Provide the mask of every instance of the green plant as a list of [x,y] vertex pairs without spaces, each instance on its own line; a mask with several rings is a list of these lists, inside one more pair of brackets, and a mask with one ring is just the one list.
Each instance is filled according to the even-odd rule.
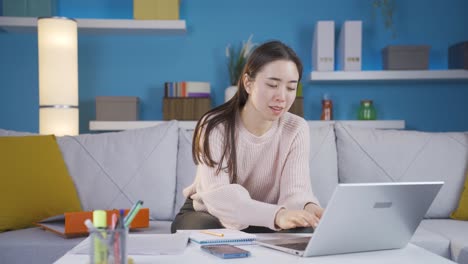
[[235,47],[228,44],[226,48],[226,56],[228,60],[228,66],[230,81],[230,85],[237,85],[241,73],[243,69],[248,57],[256,44],[252,43],[252,36],[251,34],[247,42],[243,41],[241,47]]
[[395,3],[396,0],[373,0],[373,8],[374,12],[373,14],[375,18],[375,11],[380,8],[381,13],[384,23],[386,29],[391,31],[393,39],[394,38],[396,38],[396,32],[394,27],[393,18],[396,6]]

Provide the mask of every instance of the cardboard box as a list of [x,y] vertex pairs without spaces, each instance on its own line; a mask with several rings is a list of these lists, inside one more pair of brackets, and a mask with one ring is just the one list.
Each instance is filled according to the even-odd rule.
[[429,56],[430,46],[424,45],[410,45],[406,46],[400,45],[402,46],[387,46],[382,50],[383,70],[425,70],[429,68]]
[[3,0],[3,8],[2,12],[3,16],[8,16],[31,17],[46,17],[55,16],[57,13],[57,4],[56,0]]
[[186,97],[182,98],[163,98],[163,120],[199,120],[205,113],[211,109],[211,103],[210,98],[195,98]]
[[133,5],[134,3],[134,19],[141,20],[179,20],[179,0],[134,0]]
[[468,41],[464,41],[466,42],[461,42],[453,45],[449,47],[448,65],[449,69],[468,69]]
[[134,121],[139,119],[139,101],[138,97],[126,96],[96,96],[96,120],[101,121]]

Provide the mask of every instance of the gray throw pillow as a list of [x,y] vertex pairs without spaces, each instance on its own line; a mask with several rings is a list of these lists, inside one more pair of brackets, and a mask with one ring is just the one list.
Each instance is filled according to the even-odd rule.
[[138,200],[144,200],[144,207],[150,208],[150,218],[160,220],[171,220],[173,213],[176,177],[176,169],[178,126],[176,120],[153,127],[116,132],[59,137],[57,139],[70,174],[74,181],[84,210],[129,208]]
[[468,165],[468,133],[464,132],[452,133],[435,133],[400,130],[389,130],[367,129],[337,124],[335,127],[337,139],[339,181],[345,183],[374,182],[397,182],[444,181],[445,183],[426,214],[426,218],[448,218],[451,212],[456,208],[463,186],[466,169]]

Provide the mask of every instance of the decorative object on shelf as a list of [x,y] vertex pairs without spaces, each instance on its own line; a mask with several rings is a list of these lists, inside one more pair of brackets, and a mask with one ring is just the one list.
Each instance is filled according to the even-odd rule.
[[354,21],[345,21],[342,26],[339,37],[338,41],[337,58],[337,69],[343,71],[361,71],[362,67],[362,21],[356,20]]
[[361,120],[376,120],[377,118],[376,110],[373,104],[373,101],[371,100],[361,100],[360,109],[359,107],[358,115],[358,119]]
[[96,96],[96,120],[103,121],[134,121],[139,119],[139,98],[134,96]]
[[51,17],[56,15],[57,11],[57,0],[3,0],[3,12],[1,15],[5,16],[18,17]]
[[141,20],[179,20],[179,0],[133,0],[133,11],[134,19]]
[[392,38],[395,39],[396,37],[396,31],[394,27],[393,18],[394,13],[396,8],[395,4],[396,0],[373,0],[373,17],[375,20],[376,14],[376,10],[379,9],[381,10],[381,14],[384,21],[384,25],[386,29],[391,31],[392,35]]
[[198,120],[204,114],[211,109],[211,103],[210,98],[197,98],[183,97],[181,98],[163,98],[163,120]]
[[427,70],[429,67],[429,56],[430,46],[426,45],[391,45],[382,49],[383,70]]
[[238,89],[238,86],[236,85],[232,85],[230,86],[225,89],[225,102],[229,101],[236,93]]
[[252,42],[253,35],[250,36],[246,43],[244,40],[240,48],[237,48],[228,44],[226,48],[226,56],[228,60],[228,67],[230,82],[230,86],[226,89],[225,94],[225,102],[231,99],[233,95],[237,92],[237,87],[240,76],[248,57],[252,51],[256,44]]
[[38,42],[39,96],[39,132],[42,134],[54,134],[58,136],[69,135],[77,135],[79,132],[78,88],[78,65],[77,24],[75,20],[64,18],[55,18],[41,18],[37,20],[38,28]]
[[468,41],[463,41],[465,42],[460,42],[453,45],[449,47],[448,65],[449,69],[463,69],[468,70]]
[[304,98],[301,96],[297,96],[295,99],[294,103],[291,106],[291,107],[288,112],[292,113],[299,116],[304,117],[304,106],[303,108],[304,103],[303,102]]
[[330,100],[328,94],[324,94],[322,101],[322,111],[320,120],[333,120],[333,104],[331,98]]

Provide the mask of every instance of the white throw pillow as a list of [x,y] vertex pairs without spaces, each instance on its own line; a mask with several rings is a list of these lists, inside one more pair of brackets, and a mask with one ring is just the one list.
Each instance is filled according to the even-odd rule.
[[57,139],[69,171],[74,181],[84,210],[129,208],[138,200],[144,200],[143,207],[150,208],[150,218],[160,220],[171,220],[173,213],[176,177],[176,168],[178,129],[177,121],[172,121],[167,123],[148,128],[97,134],[85,134],[77,136],[65,136]]
[[337,156],[335,140],[335,135],[333,125],[326,124],[318,127],[309,122],[310,136],[310,155],[309,159],[310,171],[310,175],[313,192],[319,201],[322,207],[326,206],[334,190],[338,183],[338,173]]
[[370,182],[398,182],[441,181],[445,183],[425,216],[429,218],[447,218],[457,205],[459,196],[463,186],[465,172],[468,165],[468,133],[458,132],[435,133],[400,130],[390,130],[368,129],[336,124],[335,128],[337,137],[338,165],[339,181],[345,183]]

